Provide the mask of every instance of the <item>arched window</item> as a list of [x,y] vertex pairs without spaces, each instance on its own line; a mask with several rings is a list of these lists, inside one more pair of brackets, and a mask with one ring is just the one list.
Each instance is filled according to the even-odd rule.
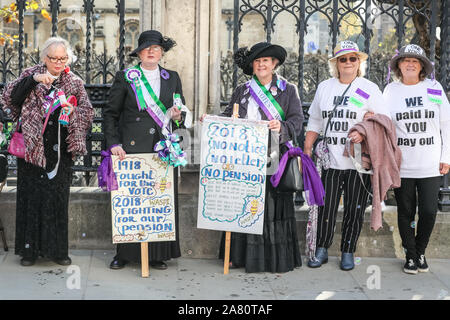
[[76,45],[83,46],[83,32],[81,27],[79,23],[72,19],[64,19],[64,20],[58,23],[58,35],[63,38],[67,40],[70,44],[73,49]]
[[137,47],[138,43],[139,31],[139,22],[136,20],[131,20],[125,23],[125,42],[124,44],[127,49],[127,47],[132,50],[133,50]]

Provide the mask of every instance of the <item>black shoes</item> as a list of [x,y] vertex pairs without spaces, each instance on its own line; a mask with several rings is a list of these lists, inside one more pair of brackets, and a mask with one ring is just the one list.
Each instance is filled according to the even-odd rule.
[[35,259],[26,258],[22,258],[20,262],[21,265],[24,266],[31,266],[35,264]]
[[416,261],[412,258],[408,259],[407,257],[407,260],[404,266],[404,272],[410,274],[416,274],[419,272],[427,272],[430,270],[429,269],[425,256],[421,253]]
[[155,262],[150,262],[150,266],[154,268],[154,269],[161,270],[166,270],[168,268],[166,263],[165,263],[162,261],[153,261]]
[[[68,257],[63,258],[59,258],[52,261],[60,265],[65,266],[71,265],[72,261],[70,257],[66,256]],[[29,258],[23,258],[20,260],[20,264],[23,266],[31,266],[35,264],[36,260],[37,259]]]
[[110,268],[116,270],[124,268],[127,262],[125,260],[119,259],[115,259],[111,262],[110,267]]
[[408,258],[405,264],[403,269],[405,273],[412,274],[417,274],[418,272],[418,268],[416,263],[413,258],[412,260],[411,257],[409,260]]
[[71,265],[72,261],[70,257],[67,256],[67,257],[54,260],[54,262],[60,265],[65,266]]
[[424,255],[422,254],[420,254],[417,263],[417,267],[419,272],[428,272],[429,270],[429,268]]
[[[111,262],[110,267],[110,268],[116,270],[124,268],[128,261],[127,261],[120,259],[115,259]],[[168,265],[161,261],[153,261],[155,262],[150,262],[150,266],[154,268],[155,269],[162,270],[166,270]]]

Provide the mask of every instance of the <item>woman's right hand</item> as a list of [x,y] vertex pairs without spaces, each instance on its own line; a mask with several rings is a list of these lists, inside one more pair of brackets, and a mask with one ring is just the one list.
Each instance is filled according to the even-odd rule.
[[307,155],[311,158],[312,156],[312,148],[304,148],[303,153]]
[[120,160],[124,160],[126,153],[121,146],[118,146],[111,148],[111,150],[112,155],[120,156],[119,157]]
[[50,75],[46,74],[35,74],[34,76],[33,74],[33,79],[37,82],[42,83],[48,85],[48,84],[52,84],[54,80]]
[[204,118],[208,115],[206,114],[202,114],[202,115],[199,120],[201,122],[203,122]]
[[375,113],[370,111],[369,111],[365,113],[363,119],[364,120],[366,120],[371,117],[375,115]]

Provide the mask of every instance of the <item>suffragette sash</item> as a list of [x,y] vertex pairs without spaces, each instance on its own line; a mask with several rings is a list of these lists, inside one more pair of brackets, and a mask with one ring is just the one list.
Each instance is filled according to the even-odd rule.
[[252,80],[246,84],[248,88],[250,93],[254,99],[263,111],[268,119],[271,120],[275,119],[285,121],[285,116],[284,112],[281,107],[278,103],[269,92],[259,81],[256,76],[253,76]]
[[169,119],[166,118],[166,114],[167,110],[163,103],[159,99],[154,92],[144,74],[139,64],[135,66],[126,70],[125,73],[125,78],[130,84],[135,94],[137,103],[140,110],[146,110],[149,114],[159,126],[163,129],[167,124]]

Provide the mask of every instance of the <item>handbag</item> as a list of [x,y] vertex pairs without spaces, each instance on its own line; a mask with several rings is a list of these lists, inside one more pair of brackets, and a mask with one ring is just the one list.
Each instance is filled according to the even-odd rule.
[[[8,153],[19,158],[24,159],[25,157],[25,153],[26,149],[24,141],[23,134],[17,131],[19,131],[21,126],[21,122],[19,121],[18,127],[17,127],[15,132],[12,134],[9,146],[8,147]],[[48,112],[46,118],[44,125],[41,132],[41,136],[43,134],[47,125],[48,120],[51,112]]]
[[[296,192],[303,191],[304,188],[303,185],[302,169],[301,158],[300,156],[295,156],[293,157],[289,157],[287,161],[285,169],[279,183],[277,187],[277,191],[282,192]],[[294,147],[298,147],[297,136],[296,138],[295,130],[293,130],[289,124],[287,126],[293,138]]]
[[23,135],[22,133],[17,131],[20,129],[20,122],[19,125],[15,132],[12,134],[10,142],[8,148],[8,153],[12,155],[22,159],[25,158],[25,145]]
[[329,114],[327,123],[322,140],[317,143],[315,150],[315,154],[317,157],[322,168],[326,170],[329,169],[331,161],[330,158],[330,154],[328,146],[326,142],[326,133],[329,126],[331,120],[336,109],[340,103],[343,99],[344,96],[350,87],[353,81],[347,86],[347,87],[339,99],[337,100],[331,113]]

